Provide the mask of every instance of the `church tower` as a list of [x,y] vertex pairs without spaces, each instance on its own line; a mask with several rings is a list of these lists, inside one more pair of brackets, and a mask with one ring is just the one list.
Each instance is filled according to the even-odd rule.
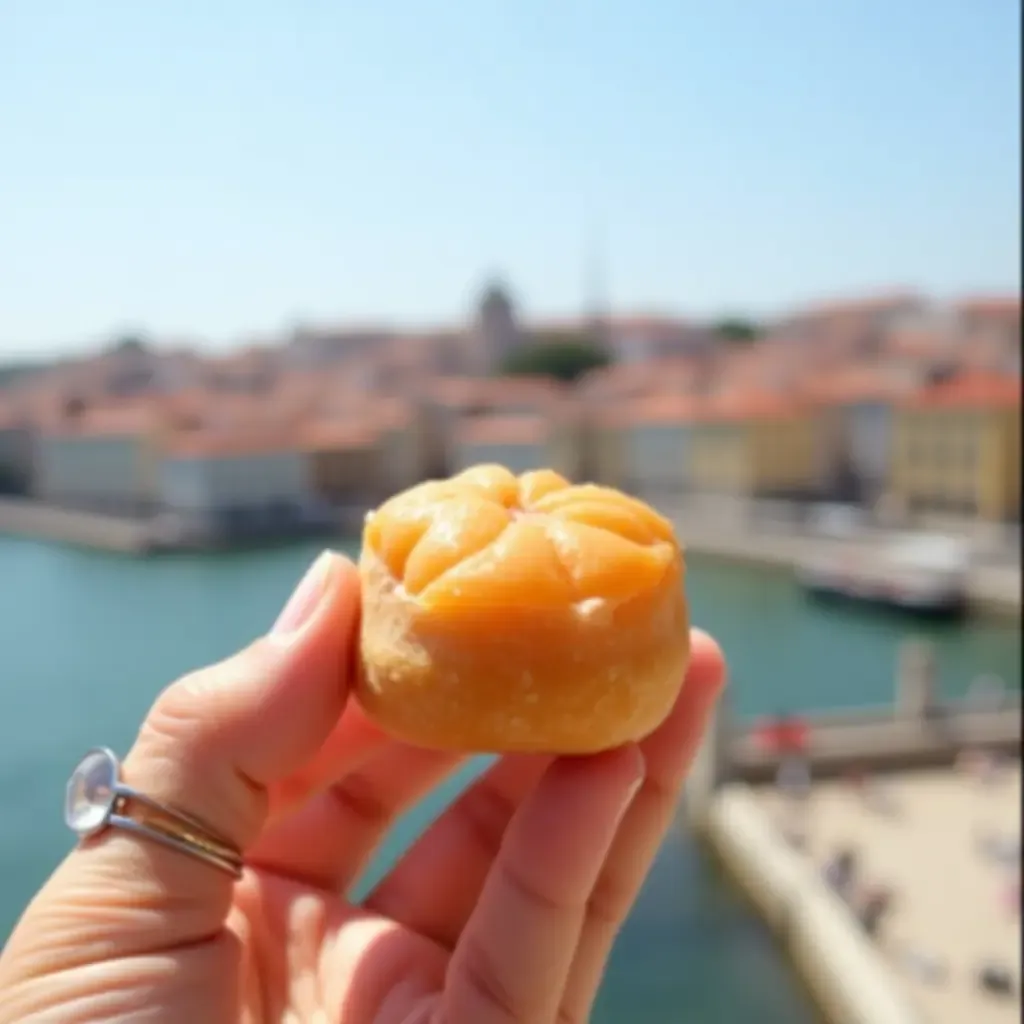
[[515,309],[507,290],[501,282],[495,279],[486,288],[478,308],[474,331],[477,350],[480,354],[484,372],[491,373],[499,369],[508,357],[522,345],[523,337],[519,327]]

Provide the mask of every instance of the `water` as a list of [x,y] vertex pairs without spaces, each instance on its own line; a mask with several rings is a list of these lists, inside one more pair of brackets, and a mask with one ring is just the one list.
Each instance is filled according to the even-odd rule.
[[[137,560],[0,537],[0,776],[6,796],[0,846],[0,935],[6,935],[27,899],[69,847],[59,811],[65,777],[80,753],[99,742],[124,752],[153,696],[174,676],[232,652],[268,626],[315,550],[302,545],[259,552]],[[595,1018],[596,1024],[669,1024],[687,1019],[716,1024],[755,1019],[761,1024],[810,1024],[815,1018],[768,935],[679,827],[671,835],[616,949]],[[891,698],[893,665],[906,624],[883,614],[833,611],[806,604],[785,575],[692,560],[688,581],[695,621],[718,637],[731,664],[731,704],[741,714],[882,703]],[[1020,686],[1020,641],[1015,626],[977,623],[962,627],[935,625],[914,628],[928,635],[938,649],[942,688],[949,696],[962,693],[972,677],[983,672],[1001,674],[1011,685]],[[378,876],[469,777],[463,775],[403,819],[382,850],[367,882]]]

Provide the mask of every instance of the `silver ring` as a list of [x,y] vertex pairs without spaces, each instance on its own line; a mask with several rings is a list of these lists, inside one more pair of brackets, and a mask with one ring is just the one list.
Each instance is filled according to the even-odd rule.
[[122,783],[120,764],[115,754],[107,748],[99,747],[89,751],[74,769],[67,784],[64,813],[65,823],[82,842],[110,828],[117,828],[154,841],[179,852],[201,860],[237,878],[242,875],[243,859],[239,851],[197,819],[160,803]]

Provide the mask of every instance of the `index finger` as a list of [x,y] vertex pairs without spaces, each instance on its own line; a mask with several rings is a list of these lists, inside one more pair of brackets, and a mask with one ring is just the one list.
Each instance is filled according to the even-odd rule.
[[592,891],[621,820],[642,783],[645,764],[637,746],[631,745],[591,757],[561,758],[554,761],[511,822],[479,900],[452,955],[441,1005],[441,1020],[455,1022],[472,1021],[476,1024],[525,1024],[554,1019],[570,969]]

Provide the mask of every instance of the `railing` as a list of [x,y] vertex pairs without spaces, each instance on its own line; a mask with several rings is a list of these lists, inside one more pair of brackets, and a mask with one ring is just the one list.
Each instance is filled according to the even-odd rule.
[[[814,778],[831,777],[853,770],[886,771],[951,765],[962,751],[972,747],[1019,757],[1021,745],[1020,693],[1000,708],[974,710],[966,701],[941,707],[924,716],[903,715],[891,708],[869,714],[864,711],[837,713],[807,719],[807,740],[801,752]],[[745,730],[725,736],[724,776],[750,783],[770,782],[787,754],[761,742],[756,732]]]

